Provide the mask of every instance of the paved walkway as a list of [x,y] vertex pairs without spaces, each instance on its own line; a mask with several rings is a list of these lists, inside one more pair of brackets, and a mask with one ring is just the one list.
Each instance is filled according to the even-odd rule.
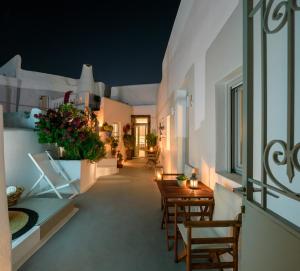
[[165,232],[160,230],[160,220],[161,216],[160,205],[160,196],[156,185],[152,180],[154,174],[152,170],[146,169],[142,160],[134,160],[124,167],[118,175],[102,178],[86,193],[76,198],[76,205],[80,208],[79,212],[32,257],[24,264],[20,270],[25,271],[124,271],[169,271],[185,270],[185,263],[175,264],[173,260],[173,252],[166,252]]

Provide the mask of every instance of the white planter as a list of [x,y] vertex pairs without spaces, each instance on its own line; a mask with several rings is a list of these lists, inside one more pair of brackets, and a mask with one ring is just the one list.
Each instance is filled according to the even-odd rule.
[[78,190],[82,193],[87,191],[96,181],[96,163],[92,163],[87,160],[56,160],[56,161],[61,167],[70,179],[81,179],[78,183]]
[[117,159],[115,158],[105,158],[96,163],[96,179],[97,179],[102,176],[106,176],[115,174],[119,172],[119,170],[117,167]]
[[178,186],[182,187],[186,187],[187,180],[181,181],[177,180],[177,182]]

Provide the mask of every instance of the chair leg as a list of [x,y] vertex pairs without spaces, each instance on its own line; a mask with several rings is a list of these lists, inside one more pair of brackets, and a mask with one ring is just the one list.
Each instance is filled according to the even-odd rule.
[[166,233],[167,249],[168,251],[170,250],[169,235],[169,217],[168,210],[168,206],[166,206],[165,211],[166,209],[165,214],[165,221],[164,219],[165,223]]
[[166,209],[166,205],[164,203],[163,213],[161,223],[161,229],[164,229],[165,221],[165,214],[166,210],[164,209]]
[[163,210],[164,206],[163,197],[161,197],[161,210]]
[[191,267],[191,249],[187,247],[186,252],[187,252],[186,257],[186,271],[190,271],[192,270]]
[[177,226],[174,222],[174,260],[177,264],[178,262],[178,235]]
[[39,178],[34,184],[31,188],[29,192],[27,193],[25,197],[28,197],[36,187],[41,181],[44,177],[44,175],[41,175]]

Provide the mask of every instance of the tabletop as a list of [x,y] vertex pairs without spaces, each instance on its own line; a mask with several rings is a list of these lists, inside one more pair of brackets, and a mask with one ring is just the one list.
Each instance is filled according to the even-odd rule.
[[198,185],[199,186],[195,189],[190,189],[188,183],[186,187],[179,187],[176,180],[168,180],[166,181],[158,181],[156,182],[160,192],[162,196],[163,197],[167,199],[174,198],[213,198],[213,190],[201,182],[199,180]]

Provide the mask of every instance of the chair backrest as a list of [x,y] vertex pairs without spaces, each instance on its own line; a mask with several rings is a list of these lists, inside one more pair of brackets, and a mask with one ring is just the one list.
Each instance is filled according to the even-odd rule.
[[[222,185],[216,183],[214,189],[214,193],[215,207],[214,209],[213,220],[236,220],[241,210],[240,209],[242,204],[242,200],[241,196],[231,191]],[[227,228],[220,228],[222,227],[216,228],[216,230],[220,235],[227,235],[229,234],[228,230],[230,230]]]
[[163,173],[162,176],[162,181],[167,180],[176,180],[176,177],[184,174],[182,173]]
[[42,152],[44,153],[32,154],[28,153],[28,155],[31,159],[37,168],[40,172],[40,173],[45,175],[54,185],[59,184],[63,184],[68,182],[68,180],[67,180],[62,176],[54,169],[46,152]]
[[212,220],[214,208],[214,200],[212,199],[206,200],[202,199],[199,199],[195,200],[178,200],[174,201],[175,211],[175,225],[179,222],[179,218],[181,218],[182,222],[195,221]]

